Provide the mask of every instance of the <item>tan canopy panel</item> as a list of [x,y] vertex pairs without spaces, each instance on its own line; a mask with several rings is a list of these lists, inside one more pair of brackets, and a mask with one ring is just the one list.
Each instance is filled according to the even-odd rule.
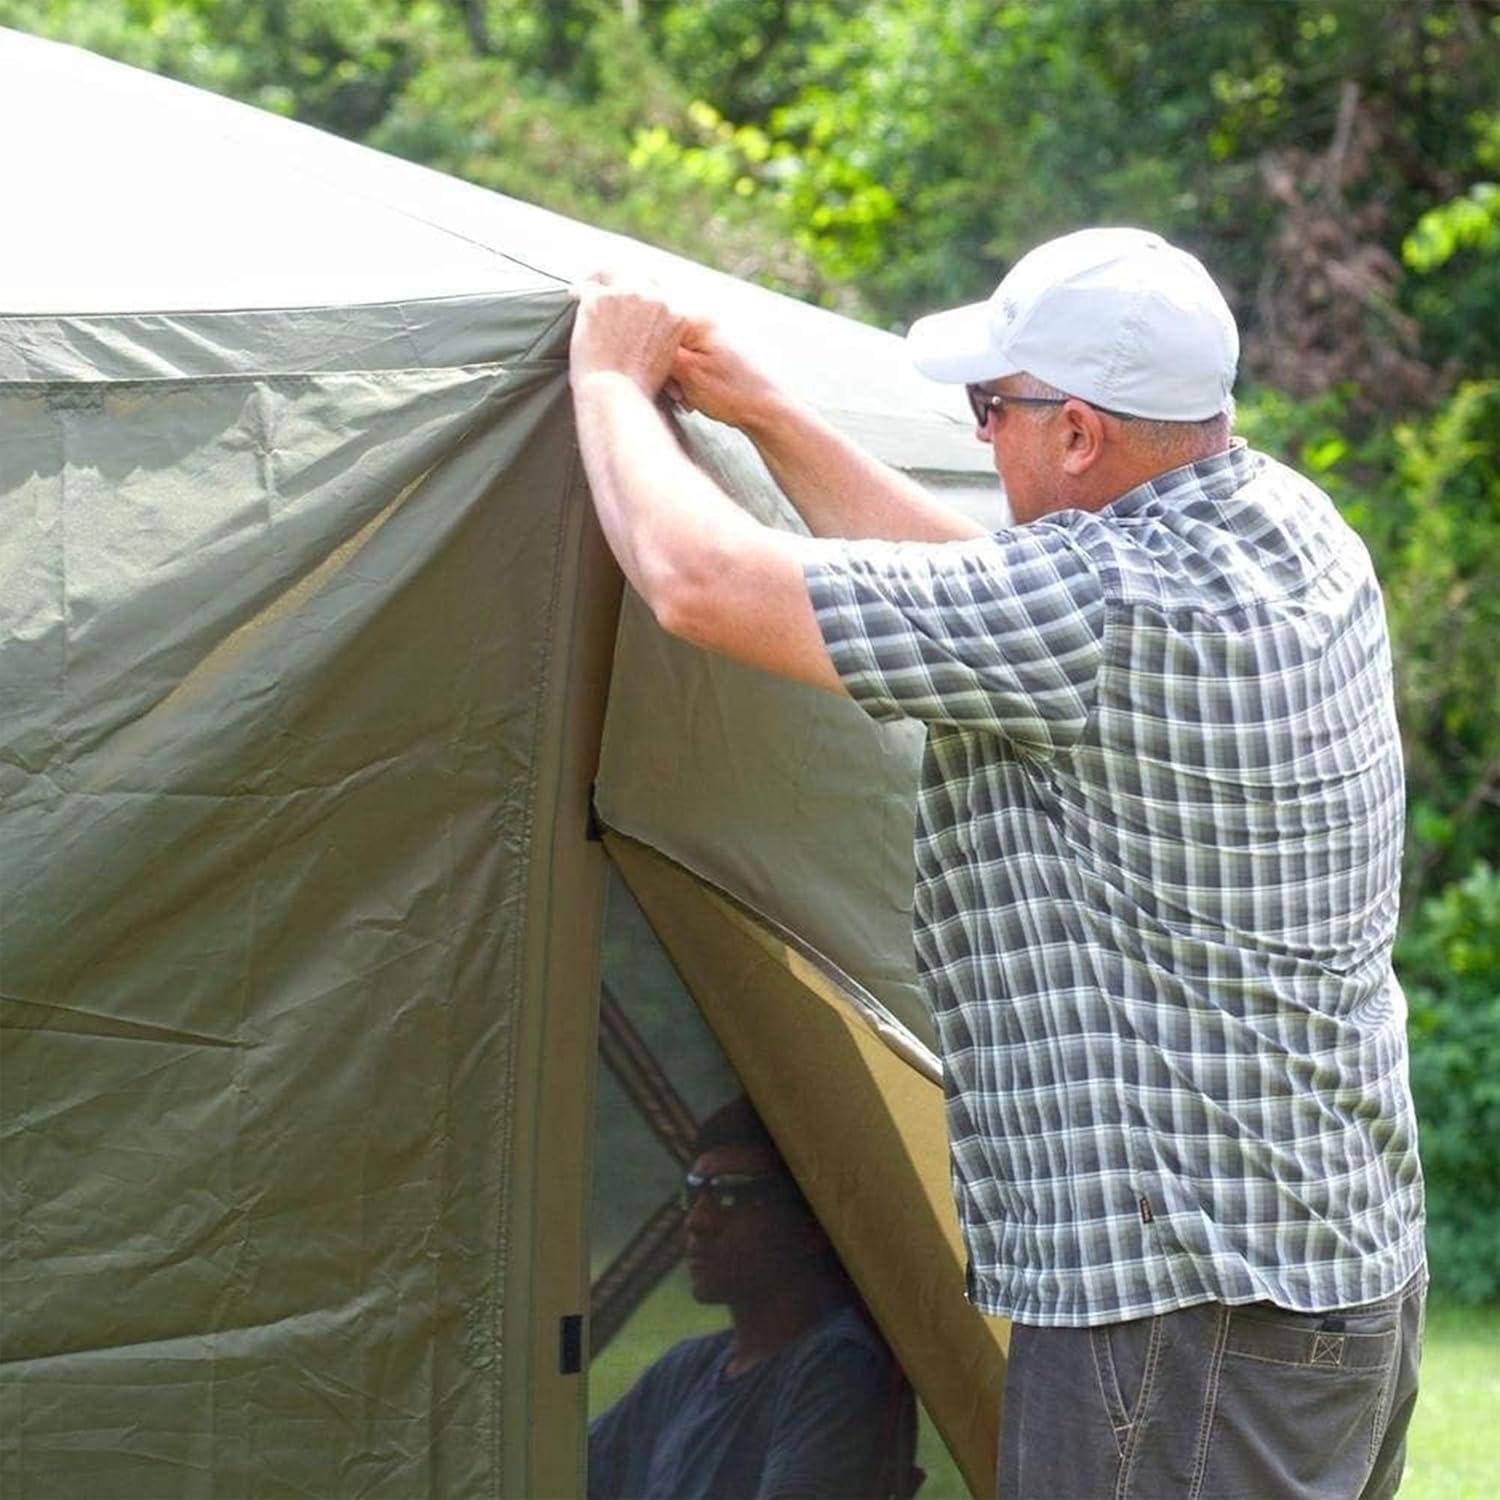
[[[0,248],[0,1468],[0,1490],[33,1496],[559,1497],[582,1492],[590,1281],[588,1202],[605,856],[589,814],[596,769],[598,818],[661,854],[611,846],[966,1470],[993,1440],[1000,1336],[963,1306],[937,1105],[909,952],[912,734],[873,728],[845,705],[761,680],[666,641],[632,601],[615,642],[619,583],[592,522],[565,382],[571,280],[597,264],[634,259],[748,332],[764,359],[838,424],[983,515],[1003,514],[959,401],[911,373],[897,339],[317,132],[63,47],[0,31],[0,125],[9,234]],[[740,438],[692,418],[684,438],[748,506],[791,523],[780,495]],[[649,1090],[650,1066],[616,1017],[605,1029],[606,1058]],[[902,1255],[883,1231],[895,1204],[912,1233]],[[821,1077],[846,1101],[836,1121],[812,1082]]]
[[1007,1324],[978,1317],[963,1296],[964,1255],[949,1191],[941,1086],[917,1057],[906,1061],[883,1038],[842,975],[810,959],[744,907],[642,845],[610,836],[606,844],[770,1128],[843,1261],[977,1495],[992,1491]]

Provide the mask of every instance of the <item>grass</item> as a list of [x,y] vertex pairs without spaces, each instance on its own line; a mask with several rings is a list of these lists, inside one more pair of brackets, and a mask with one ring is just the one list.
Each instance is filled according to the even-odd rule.
[[1420,1392],[1410,1432],[1406,1473],[1401,1492],[1403,1500],[1490,1500],[1500,1494],[1500,1306],[1473,1308],[1441,1306],[1428,1308]]
[[[1500,1307],[1479,1308],[1433,1307],[1428,1313],[1420,1395],[1411,1430],[1402,1500],[1492,1500],[1500,1495]],[[724,1326],[723,1310],[694,1304],[681,1274],[669,1277],[639,1309],[634,1317],[590,1369],[590,1412],[600,1412],[622,1395],[649,1361],[681,1338]],[[929,1474],[918,1500],[967,1500],[968,1492],[936,1432],[925,1418],[918,1462]]]

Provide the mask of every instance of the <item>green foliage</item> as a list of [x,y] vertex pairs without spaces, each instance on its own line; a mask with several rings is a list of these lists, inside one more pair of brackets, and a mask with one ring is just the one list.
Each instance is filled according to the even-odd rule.
[[1398,684],[1407,757],[1412,838],[1408,874],[1408,898],[1451,880],[1485,854],[1500,849],[1500,694],[1496,690],[1500,642],[1500,381],[1464,384],[1431,419],[1397,427],[1398,475],[1408,512],[1397,532],[1385,579],[1397,656]]
[[700,0],[693,4],[669,3],[652,6],[645,17],[663,61],[728,120],[765,127],[774,111],[794,101],[810,77],[809,57],[843,29],[863,9],[860,0]]
[[1500,1299],[1500,1161],[1493,1146],[1500,1137],[1500,873],[1481,863],[1465,878],[1425,903],[1398,946],[1397,965],[1408,995],[1412,1044],[1412,1085],[1418,1111],[1428,1195],[1430,1259],[1435,1293],[1473,1304]]
[[1492,254],[1500,249],[1500,186],[1487,182],[1477,184],[1467,193],[1425,213],[1403,243],[1403,258],[1416,271],[1427,272],[1446,264],[1461,251],[1474,250]]
[[[1442,198],[1474,155],[1470,119],[1500,85],[1491,17],[1451,15],[1436,5],[1392,8],[1371,27],[1368,0],[1132,0],[872,0],[861,7],[717,0],[706,7],[665,6],[664,36],[700,38],[699,50],[679,47],[679,61],[702,64],[704,35],[728,41],[728,55],[761,63],[753,96],[731,63],[690,75],[725,119],[749,118],[791,151],[770,200],[832,276],[856,274],[878,314],[890,321],[987,290],[1007,262],[1040,237],[1089,221],[1147,222],[1199,243],[1246,310],[1254,310],[1267,240],[1278,224],[1262,174],[1268,156],[1334,142],[1346,85],[1383,126],[1389,149],[1349,148],[1363,164],[1354,206],[1379,201],[1393,237]],[[871,239],[869,205],[874,188],[886,195]],[[752,35],[757,18],[774,40],[759,51]]]
[[1467,190],[1428,209],[1417,220],[1401,244],[1403,262],[1415,273],[1408,300],[1422,327],[1428,347],[1469,373],[1485,376],[1500,374],[1500,344],[1494,332],[1500,325],[1500,171],[1500,114],[1479,112],[1468,121],[1474,143],[1472,160],[1466,175],[1480,177]]

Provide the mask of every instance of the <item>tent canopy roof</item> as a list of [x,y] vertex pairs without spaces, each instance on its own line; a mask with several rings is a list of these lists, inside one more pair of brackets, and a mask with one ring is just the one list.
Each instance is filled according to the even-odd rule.
[[184,314],[387,304],[441,298],[567,295],[567,285],[601,266],[633,266],[661,276],[686,299],[723,320],[779,378],[896,463],[950,474],[986,476],[989,456],[976,442],[959,392],[919,377],[894,336],[627,240],[259,110],[71,48],[15,32],[0,31],[0,131],[29,145],[5,162],[7,202],[40,206],[5,246],[0,315]]

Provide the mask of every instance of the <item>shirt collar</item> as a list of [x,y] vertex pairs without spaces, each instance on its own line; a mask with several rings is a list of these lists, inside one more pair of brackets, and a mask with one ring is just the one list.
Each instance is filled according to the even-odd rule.
[[1180,504],[1195,499],[1221,500],[1228,497],[1251,479],[1264,463],[1261,456],[1250,450],[1242,438],[1233,438],[1228,449],[1170,470],[1145,481],[1101,509],[1100,515],[1119,517],[1134,515],[1166,503]]

